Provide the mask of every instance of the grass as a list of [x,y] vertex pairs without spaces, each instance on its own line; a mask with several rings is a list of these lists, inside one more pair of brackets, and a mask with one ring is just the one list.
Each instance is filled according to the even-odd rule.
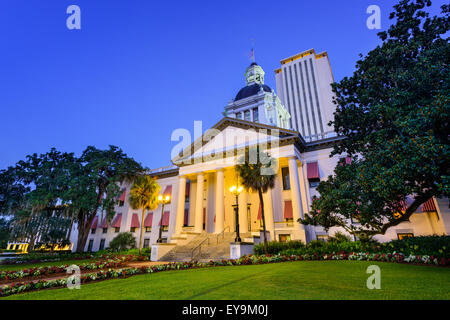
[[[178,271],[171,271],[135,276],[125,279],[118,279],[82,285],[80,290],[58,289],[46,290],[10,296],[2,299],[18,300],[23,299],[43,299],[47,300],[78,299],[226,299],[234,300],[261,299],[404,299],[450,299],[450,268],[442,268],[430,266],[420,266],[400,264],[350,261],[300,261],[273,264],[242,266],[218,267]],[[369,276],[366,272],[367,266],[375,264],[381,267],[381,290],[368,290],[365,282]]]
[[22,270],[25,269],[36,267],[53,266],[70,265],[74,264],[77,265],[85,263],[88,263],[96,261],[96,259],[86,259],[82,260],[72,260],[54,261],[44,262],[34,263],[20,264],[4,265],[0,265],[0,271]]

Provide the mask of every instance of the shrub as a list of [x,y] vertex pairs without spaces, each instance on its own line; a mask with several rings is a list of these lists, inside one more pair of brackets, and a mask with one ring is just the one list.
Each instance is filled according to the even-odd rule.
[[[299,240],[294,240],[296,241],[282,242],[275,242],[277,241],[268,242],[268,254],[276,254],[284,250],[304,248],[305,246],[303,242]],[[261,255],[265,253],[264,250],[264,245],[265,244],[261,243],[259,244],[254,246],[254,253],[257,255]]]
[[329,237],[329,241],[338,243],[351,241],[351,238],[347,235],[343,233],[338,231],[334,235]]
[[113,251],[120,251],[125,250],[132,249],[136,247],[136,240],[132,233],[128,232],[122,232],[124,233],[119,233],[110,243],[110,249]]
[[386,246],[383,250],[391,251],[400,252],[404,254],[419,255],[430,255],[442,257],[450,258],[450,236],[422,236],[418,237],[404,238],[401,240],[394,240],[390,242],[385,244]]
[[[368,241],[360,241],[330,242],[312,241],[303,247],[297,248],[287,248],[275,253],[288,254],[286,255],[296,254],[300,255],[307,254],[330,254],[340,252],[344,252],[349,253],[354,252],[381,253],[392,253],[394,252],[401,253],[407,256],[412,255],[426,255],[444,258],[450,258],[450,236],[422,236],[420,237],[405,238],[401,240],[395,240],[384,243],[380,243],[374,240]],[[255,249],[255,254],[258,254]]]

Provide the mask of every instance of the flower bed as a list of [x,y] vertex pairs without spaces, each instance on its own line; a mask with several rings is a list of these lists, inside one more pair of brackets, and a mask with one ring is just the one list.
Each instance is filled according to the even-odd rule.
[[[192,262],[172,263],[161,265],[156,265],[151,267],[129,268],[101,270],[95,273],[87,274],[81,276],[81,283],[86,283],[110,279],[124,278],[139,274],[146,274],[174,270],[181,270],[221,266],[230,266],[260,264],[274,263],[292,261],[315,260],[349,260],[390,262],[399,263],[416,263],[431,265],[450,266],[450,259],[444,258],[439,258],[425,255],[421,256],[411,255],[406,256],[400,253],[379,253],[357,252],[345,253],[347,252],[339,252],[334,254],[275,255],[267,255],[253,256],[255,255],[244,256],[239,259],[235,259],[216,261],[211,261],[207,263]],[[0,297],[18,293],[49,288],[64,287],[67,285],[67,279],[58,279],[45,281],[16,283],[0,288]]]
[[[0,282],[4,282],[14,280],[26,278],[37,278],[39,277],[66,273],[69,265],[62,265],[58,266],[37,267],[20,270],[10,271],[0,271]],[[145,257],[129,255],[123,255],[121,256],[115,256],[114,258],[101,260],[90,263],[86,263],[78,265],[81,271],[95,270],[109,268],[116,268],[123,267],[126,262],[137,261],[142,261]]]

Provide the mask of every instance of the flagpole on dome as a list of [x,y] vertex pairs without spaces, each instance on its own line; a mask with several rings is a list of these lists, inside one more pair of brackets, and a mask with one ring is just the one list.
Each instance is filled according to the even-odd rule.
[[255,61],[254,43],[254,39],[251,39],[252,48],[250,54],[250,58],[252,63],[256,62]]

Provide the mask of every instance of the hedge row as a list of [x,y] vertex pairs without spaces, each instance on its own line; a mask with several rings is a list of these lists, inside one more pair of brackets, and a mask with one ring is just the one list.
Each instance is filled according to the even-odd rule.
[[[316,241],[312,241],[306,245],[300,241],[292,241],[283,243],[279,242],[268,242],[268,254],[286,253],[305,254],[325,254],[337,252],[358,252],[381,253],[399,252],[405,255],[426,255],[446,258],[450,258],[450,236],[423,236],[417,237],[405,238],[401,240],[394,240],[389,242],[383,243],[374,242],[364,243],[360,241],[346,241],[340,242],[334,241],[330,242]],[[254,252],[257,255],[264,254],[264,244],[255,245]]]

